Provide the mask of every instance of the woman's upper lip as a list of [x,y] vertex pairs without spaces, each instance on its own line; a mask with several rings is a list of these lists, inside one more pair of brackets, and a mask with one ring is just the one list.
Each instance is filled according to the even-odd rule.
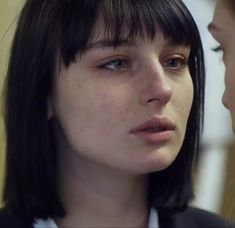
[[140,131],[144,131],[150,129],[155,129],[161,131],[166,131],[173,130],[175,129],[175,125],[171,120],[166,117],[155,117],[138,126],[132,130],[131,129],[130,133],[134,133]]

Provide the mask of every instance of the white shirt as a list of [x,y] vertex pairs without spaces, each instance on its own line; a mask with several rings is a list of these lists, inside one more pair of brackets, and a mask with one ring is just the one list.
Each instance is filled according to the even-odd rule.
[[[50,219],[52,218],[46,220],[40,219],[36,219],[34,224],[33,227],[36,228],[58,228],[58,227],[53,219]],[[158,214],[157,213],[156,209],[152,208],[151,208],[149,217],[148,228],[159,228]]]

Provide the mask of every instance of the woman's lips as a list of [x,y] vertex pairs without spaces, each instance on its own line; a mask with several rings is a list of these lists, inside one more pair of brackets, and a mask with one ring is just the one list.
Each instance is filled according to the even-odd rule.
[[130,131],[130,133],[149,143],[156,144],[164,143],[165,142],[171,139],[175,131],[175,124],[167,118],[163,117],[159,118],[160,117],[156,117],[148,121],[134,129]]

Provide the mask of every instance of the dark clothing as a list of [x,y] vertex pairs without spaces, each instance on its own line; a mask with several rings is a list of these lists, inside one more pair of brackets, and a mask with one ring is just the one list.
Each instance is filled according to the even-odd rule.
[[162,213],[160,210],[158,211],[159,221],[159,227],[162,228],[223,228],[221,227],[228,228],[235,228],[235,224],[230,221],[228,221],[217,215],[207,211],[191,207],[188,207],[187,209],[181,212],[176,213],[166,214]]
[[[182,212],[172,213],[165,213],[158,210],[159,224],[161,228],[224,228],[235,228],[235,224],[225,220],[218,216],[212,213],[199,209],[190,207]],[[33,220],[23,220],[15,216],[11,215],[4,209],[0,209],[0,228],[33,228]]]
[[3,208],[3,209],[0,210],[0,228],[33,228],[33,220],[24,220],[15,216],[11,215],[7,210]]

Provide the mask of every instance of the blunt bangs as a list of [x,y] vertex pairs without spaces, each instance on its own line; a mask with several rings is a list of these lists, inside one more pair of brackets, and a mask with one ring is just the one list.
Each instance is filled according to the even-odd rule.
[[78,1],[68,1],[64,10],[62,21],[62,32],[61,37],[62,41],[61,46],[61,56],[64,64],[68,67],[70,63],[75,61],[77,54],[82,54],[85,50],[91,40],[98,34],[94,34],[100,20],[103,23],[104,31],[98,31],[104,33],[104,38],[110,41],[110,45],[116,47],[122,39],[127,39],[142,40],[146,39],[153,40],[159,30],[164,33],[165,38],[170,40],[174,43],[184,45],[189,47],[193,46],[195,29],[191,22],[192,18],[185,10],[182,6],[182,1],[178,2],[171,0],[166,1],[140,0],[135,1],[123,0],[106,0],[96,1],[84,1],[81,3]]

